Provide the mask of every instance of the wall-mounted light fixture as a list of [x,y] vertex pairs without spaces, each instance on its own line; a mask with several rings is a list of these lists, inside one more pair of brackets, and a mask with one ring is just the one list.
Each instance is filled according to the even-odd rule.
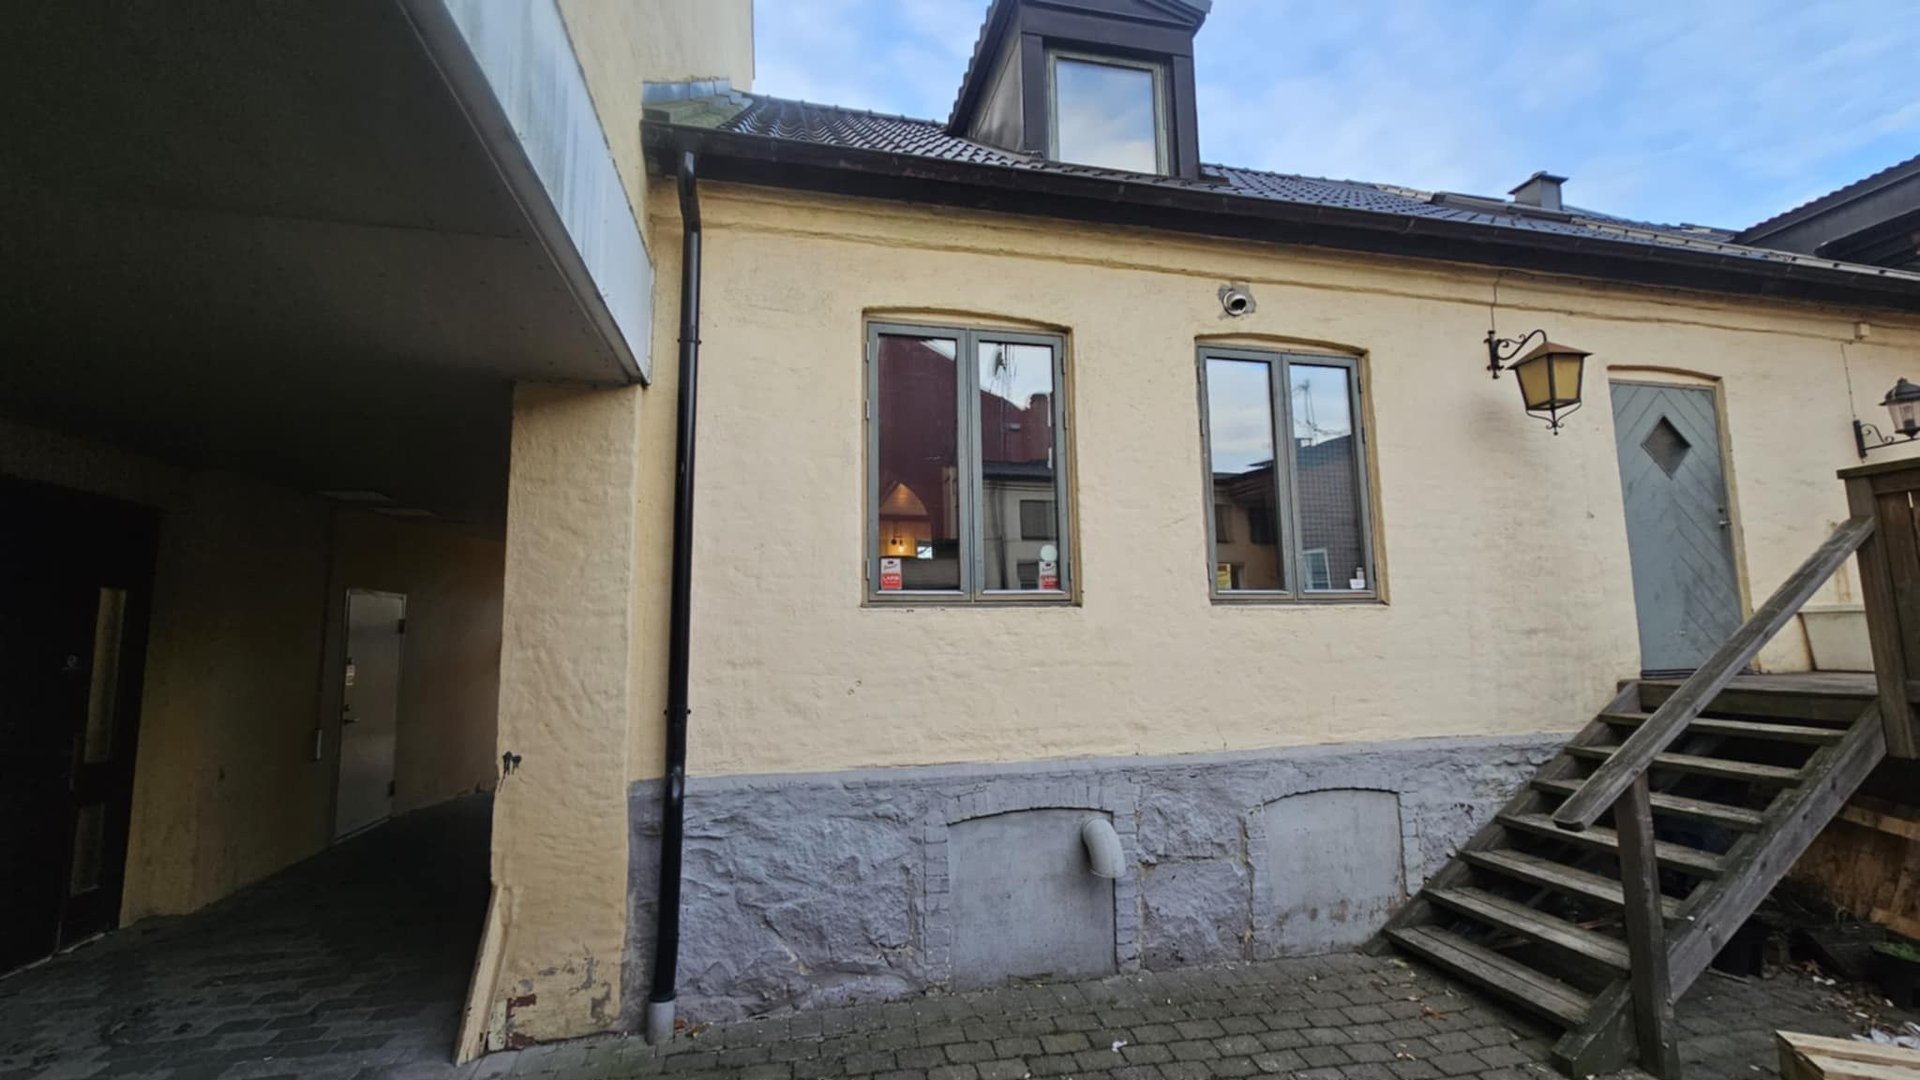
[[[1885,396],[1881,404],[1888,408],[1892,427],[1898,437],[1883,435],[1875,425],[1867,424],[1855,418],[1853,425],[1859,457],[1864,460],[1870,451],[1920,438],[1920,387],[1901,377]],[[1873,436],[1869,442],[1868,432]]]
[[[1577,410],[1581,404],[1584,359],[1591,353],[1550,342],[1542,330],[1537,329],[1517,339],[1500,338],[1489,328],[1486,339],[1490,375],[1496,380],[1503,369],[1514,373],[1522,394],[1525,412],[1547,422],[1551,431],[1557,436],[1564,417]],[[1521,350],[1536,339],[1540,343],[1521,356]]]

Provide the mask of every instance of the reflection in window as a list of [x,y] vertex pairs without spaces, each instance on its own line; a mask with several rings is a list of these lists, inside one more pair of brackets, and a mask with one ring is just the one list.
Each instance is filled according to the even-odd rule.
[[904,328],[876,333],[873,420],[874,488],[871,587],[879,592],[1066,593],[1065,491],[1058,426],[1060,350],[1055,338],[954,330],[951,337],[915,334]]
[[1288,365],[1292,430],[1295,448],[1295,486],[1304,588],[1312,592],[1367,587],[1351,583],[1366,579],[1357,461],[1352,419],[1350,373],[1347,368],[1296,363]]
[[1165,172],[1165,163],[1158,69],[1154,67],[1056,56],[1053,60],[1053,158],[1065,162],[1139,172]]
[[[984,341],[977,343],[981,496],[981,536],[985,590],[1041,589],[1046,568],[1037,564],[1058,561],[1049,557],[1055,525],[1050,519],[1056,487],[1053,421],[1053,349],[1039,345]],[[1025,584],[1015,569],[1022,560],[1036,563],[1035,583]],[[1028,517],[1027,503],[1038,503],[1045,512]],[[1043,587],[1057,590],[1057,582]]]
[[1372,557],[1366,521],[1364,473],[1356,438],[1354,366],[1331,358],[1235,356],[1206,356],[1204,367],[1214,523],[1212,560],[1215,592],[1258,591],[1309,593],[1372,592]]
[[1285,588],[1275,533],[1276,492],[1271,387],[1267,362],[1211,358],[1206,365],[1210,466],[1217,523],[1223,519],[1227,528],[1215,530],[1213,562],[1216,566],[1216,587],[1222,590],[1277,590]]
[[879,503],[877,547],[884,566],[898,571],[887,579],[889,588],[904,591],[952,591],[961,588],[957,426],[956,340],[882,335],[878,343],[875,420]]

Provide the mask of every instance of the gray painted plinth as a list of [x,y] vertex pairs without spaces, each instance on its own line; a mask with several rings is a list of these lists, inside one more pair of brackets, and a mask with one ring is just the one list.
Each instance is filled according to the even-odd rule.
[[[1416,890],[1565,740],[1549,735],[1350,744],[1227,754],[866,770],[852,772],[692,778],[688,785],[679,1014],[693,1021],[725,1020],[783,1010],[893,999],[953,983],[955,910],[947,844],[952,825],[980,817],[1039,809],[1082,809],[1110,817],[1132,865],[1113,885],[1114,968],[1125,971],[1265,958],[1345,947],[1356,938],[1356,927],[1321,918],[1303,921],[1295,909],[1302,890],[1287,853],[1302,852],[1302,865],[1326,867],[1326,830],[1339,829],[1351,799],[1289,799],[1312,792],[1387,792],[1398,799],[1398,835],[1390,835],[1392,815],[1374,812],[1369,835],[1351,837],[1353,881]],[[658,857],[658,782],[640,782],[630,788],[630,915],[624,998],[636,1023],[649,979]],[[1373,903],[1366,918],[1379,918],[1390,903]]]

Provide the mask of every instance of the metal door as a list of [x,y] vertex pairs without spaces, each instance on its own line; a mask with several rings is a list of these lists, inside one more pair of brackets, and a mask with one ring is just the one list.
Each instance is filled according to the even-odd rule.
[[386,820],[391,815],[394,791],[399,692],[406,597],[399,594],[353,589],[346,594],[347,637],[342,682],[342,709],[334,835],[337,839]]
[[107,930],[117,924],[124,873],[146,624],[156,527],[151,511],[55,488],[0,480],[0,655],[0,797],[0,973]]
[[1643,672],[1688,672],[1698,667],[1742,622],[1741,600],[1731,542],[1729,511],[1714,394],[1708,389],[1616,382],[1611,389]]

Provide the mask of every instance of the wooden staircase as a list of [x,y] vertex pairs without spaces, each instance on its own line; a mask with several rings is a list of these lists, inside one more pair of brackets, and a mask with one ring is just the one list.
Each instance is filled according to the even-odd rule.
[[[1756,654],[1840,566],[1860,550],[1878,666],[1882,643],[1870,575],[1881,571],[1871,512],[1846,521],[1700,669],[1684,680],[1631,681],[1387,924],[1381,940],[1537,1015],[1563,1032],[1554,1049],[1556,1063],[1573,1077],[1586,1077],[1631,1063],[1666,1079],[1680,1073],[1671,1004],[1702,972],[1876,764],[1888,753],[1890,730],[1909,738],[1909,701],[1920,685],[1820,675],[1758,676],[1744,674]],[[1898,694],[1899,727],[1882,722],[1889,693]]]
[[[1565,1031],[1554,1052],[1559,1065],[1575,1077],[1608,1071],[1634,1059],[1626,889],[1620,871],[1622,838],[1610,819],[1578,832],[1558,827],[1551,814],[1679,687],[1671,681],[1637,681],[1630,685],[1497,814],[1389,925],[1385,937],[1400,948],[1510,1001]],[[1743,679],[1717,696],[1668,751],[1653,758],[1648,798],[1672,998],[1697,977],[1884,753],[1883,732],[1872,686],[1828,687],[1784,677]]]

